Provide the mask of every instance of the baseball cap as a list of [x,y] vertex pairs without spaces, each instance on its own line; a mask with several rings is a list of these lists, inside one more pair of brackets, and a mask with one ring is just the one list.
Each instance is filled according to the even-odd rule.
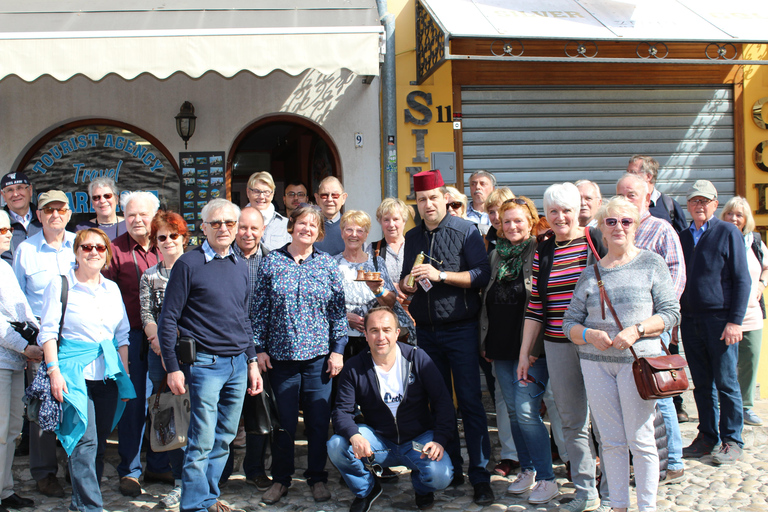
[[689,190],[687,197],[688,200],[698,196],[703,197],[710,200],[717,199],[717,190],[711,182],[707,180],[697,180]]
[[47,205],[53,202],[62,202],[69,207],[69,201],[66,195],[63,191],[57,190],[50,190],[39,195],[38,201],[38,209],[42,209]]
[[22,184],[23,185],[30,185],[30,181],[26,174],[19,172],[5,174],[0,181],[0,190],[1,190],[9,186]]

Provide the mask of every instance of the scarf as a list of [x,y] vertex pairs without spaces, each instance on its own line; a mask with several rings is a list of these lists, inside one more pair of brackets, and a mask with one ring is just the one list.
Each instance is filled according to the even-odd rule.
[[515,246],[505,238],[498,239],[496,246],[496,250],[501,259],[498,268],[497,278],[501,281],[513,281],[517,279],[521,271],[523,262],[520,256],[528,247],[534,238],[530,237],[525,241]]

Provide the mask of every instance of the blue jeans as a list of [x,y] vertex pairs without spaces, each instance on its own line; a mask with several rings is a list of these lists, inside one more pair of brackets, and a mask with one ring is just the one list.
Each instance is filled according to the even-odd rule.
[[243,399],[247,386],[247,359],[244,353],[231,358],[198,352],[195,363],[189,367],[189,386],[191,413],[187,444],[182,475],[182,495],[180,511],[185,512],[203,512],[216,503],[220,494],[219,481],[228,456],[229,446],[236,434],[242,409]]
[[118,399],[118,392],[116,383],[112,380],[102,381],[94,381],[86,380],[86,386],[88,397],[88,414],[86,430],[82,437],[75,447],[68,460],[69,471],[71,476],[72,490],[70,509],[88,512],[99,512],[104,508],[100,488],[100,481],[103,471],[104,464],[103,460],[108,436],[111,432]]
[[[682,456],[682,439],[673,398],[668,398],[657,400],[657,404],[664,420],[667,435],[668,465],[668,470],[680,470],[684,468]],[[669,347],[670,335],[670,331],[662,333],[661,338],[665,345]]]
[[299,406],[301,402],[304,415],[304,422],[308,445],[307,469],[304,474],[310,487],[319,482],[327,483],[327,473],[324,468],[327,460],[327,450],[326,445],[330,420],[330,405],[331,381],[326,370],[328,356],[321,356],[305,361],[280,361],[272,359],[271,363],[273,368],[269,372],[269,378],[278,407],[278,413],[281,429],[274,435],[272,473],[273,481],[289,487],[295,470],[294,451],[294,442],[299,413]]
[[[137,398],[127,402],[124,412],[118,424],[118,450],[121,460],[117,468],[118,475],[122,477],[126,476],[138,479],[142,474],[141,459],[141,451],[144,434],[147,405],[146,398],[146,385],[148,366],[148,358],[141,360],[141,351],[144,335],[142,329],[130,329],[129,336],[128,357],[130,378],[136,392]],[[170,471],[168,455],[164,453],[155,453],[148,447],[146,457],[146,471],[161,473]]]
[[[153,386],[153,394],[158,392],[161,388],[162,382],[166,375],[166,372],[162,365],[162,358],[150,350],[148,356],[148,374]],[[184,458],[184,448],[180,448],[173,450],[164,452],[168,459],[173,476],[177,482],[181,480]],[[158,458],[163,454],[152,452]],[[164,392],[171,392],[167,388]]]
[[730,441],[742,446],[743,411],[740,388],[737,378],[737,372],[739,344],[727,345],[720,337],[727,323],[727,314],[704,313],[698,314],[684,313],[681,322],[681,331],[685,346],[685,352],[694,385],[694,395],[699,415],[699,433],[710,443]]
[[[490,474],[487,469],[491,452],[486,413],[483,407],[480,383],[480,370],[477,362],[478,340],[478,323],[472,322],[446,330],[435,331],[416,327],[420,348],[424,349],[439,369],[449,390],[455,391],[462,418],[469,461],[468,475],[471,485],[490,481]],[[461,474],[463,462],[460,451],[460,442],[457,425],[454,429],[454,435],[446,450],[452,461],[455,474]]]
[[[424,444],[433,441],[433,431],[427,431],[410,441],[399,445],[387,439],[378,437],[371,428],[363,424],[358,424],[359,432],[370,444],[374,454],[371,461],[384,467],[397,466],[405,466],[411,469],[411,479],[415,492],[422,495],[447,488],[454,476],[450,458],[444,455],[440,461],[433,461],[426,457],[421,458],[421,454],[413,449],[412,440]],[[370,471],[365,468],[362,460],[356,458],[348,440],[335,434],[327,443],[329,456],[345,480],[349,488],[357,497],[364,498],[370,493],[374,485],[374,477]]]
[[494,360],[494,365],[496,373],[507,408],[512,433],[522,469],[536,470],[538,480],[554,480],[550,439],[548,431],[539,413],[543,396],[548,380],[547,360],[539,358],[530,368],[528,374],[536,379],[541,385],[521,382],[513,384],[517,379],[518,360]]

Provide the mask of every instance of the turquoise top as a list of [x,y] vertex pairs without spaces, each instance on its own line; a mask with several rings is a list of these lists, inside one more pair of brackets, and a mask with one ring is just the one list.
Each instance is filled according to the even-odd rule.
[[104,379],[112,379],[116,381],[118,389],[118,401],[112,427],[114,430],[125,408],[124,399],[135,399],[136,395],[133,385],[121,362],[116,349],[117,340],[107,340],[97,343],[63,339],[59,351],[59,368],[67,384],[68,392],[64,394],[61,420],[57,428],[56,433],[68,455],[71,455],[75,447],[85,432],[88,419],[88,398],[85,378],[83,374],[84,368],[103,354],[105,364]]

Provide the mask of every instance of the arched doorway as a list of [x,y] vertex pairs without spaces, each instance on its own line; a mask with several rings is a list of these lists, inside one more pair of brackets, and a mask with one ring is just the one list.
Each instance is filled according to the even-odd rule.
[[327,176],[335,176],[341,179],[341,165],[337,149],[329,135],[317,125],[302,117],[291,115],[280,114],[260,119],[244,129],[232,145],[227,162],[227,177],[230,199],[236,204],[243,206],[248,202],[246,191],[248,178],[255,172],[267,171],[271,173],[276,184],[276,188],[273,200],[278,210],[284,211],[283,196],[286,184],[296,180],[305,184],[312,200],[312,194],[321,180]]

